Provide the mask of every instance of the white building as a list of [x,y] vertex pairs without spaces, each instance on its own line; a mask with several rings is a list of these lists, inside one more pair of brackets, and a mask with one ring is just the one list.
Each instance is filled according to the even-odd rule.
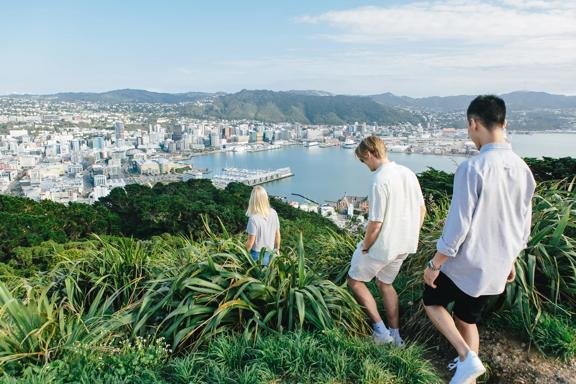
[[99,175],[94,175],[94,183],[95,187],[100,187],[98,186],[105,187],[106,185],[106,177],[107,176],[98,174]]

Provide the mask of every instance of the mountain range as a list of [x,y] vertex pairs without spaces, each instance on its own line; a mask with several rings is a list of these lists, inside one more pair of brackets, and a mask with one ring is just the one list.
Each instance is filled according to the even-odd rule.
[[[414,98],[403,96],[397,96],[391,93],[384,93],[382,94],[370,96],[373,100],[384,105],[404,108],[408,107],[418,109],[426,109],[441,112],[463,111],[476,96],[471,95],[448,96],[444,97],[436,96],[420,98]],[[508,109],[513,110],[554,109],[576,108],[576,96],[557,95],[544,92],[520,91],[498,95],[506,101]]]
[[[351,123],[356,121],[375,122],[382,124],[393,124],[401,122],[419,123],[423,119],[417,111],[450,112],[463,112],[475,95],[448,96],[444,97],[437,96],[418,98],[399,96],[389,93],[368,96],[336,95],[323,91],[309,90],[274,91],[264,90],[245,90],[235,93],[209,93],[203,92],[163,93],[134,89],[122,89],[100,93],[78,92],[67,92],[48,95],[12,95],[3,97],[25,97],[70,102],[89,102],[109,104],[120,103],[141,103],[180,104],[176,107],[186,115],[202,118],[249,119],[271,122],[297,122],[307,124],[336,124]],[[536,111],[544,109],[567,109],[576,108],[576,96],[555,95],[543,92],[520,91],[499,95],[505,100],[510,111]]]

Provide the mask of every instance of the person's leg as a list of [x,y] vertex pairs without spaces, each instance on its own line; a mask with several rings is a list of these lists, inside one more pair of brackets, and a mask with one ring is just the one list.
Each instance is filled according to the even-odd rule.
[[380,323],[382,319],[378,311],[376,301],[364,282],[356,280],[349,276],[348,275],[347,280],[348,285],[352,291],[358,303],[364,307],[366,312],[373,324]]
[[381,281],[377,279],[377,284],[378,288],[383,300],[384,308],[385,309],[389,327],[395,329],[399,329],[399,299],[397,293],[394,288],[392,284],[388,284]]
[[271,255],[268,251],[264,253],[262,264],[264,266],[268,266],[269,264]]
[[[459,332],[462,336],[468,345],[471,349],[473,351],[477,354],[479,353],[479,336],[478,329],[476,324],[470,324],[465,322],[461,320],[455,315],[453,316],[455,324]],[[475,384],[476,380],[470,382],[470,384]]]
[[471,349],[458,330],[452,317],[445,307],[450,303],[460,298],[460,289],[441,271],[435,281],[436,289],[426,285],[423,294],[423,302],[428,316],[437,330],[441,332],[455,349],[462,361]]
[[366,286],[365,282],[371,281],[375,276],[377,271],[382,268],[382,262],[371,258],[367,255],[361,253],[361,249],[357,248],[352,258],[347,280],[348,285],[359,304],[363,306],[372,323],[372,327],[374,331],[373,338],[376,343],[388,343],[393,341],[388,330],[385,325],[378,311],[376,302],[373,296]]
[[465,359],[469,351],[472,350],[460,333],[448,311],[442,305],[425,305],[425,309],[428,316],[436,329],[442,333],[457,352],[461,360]]
[[385,309],[389,327],[398,331],[399,327],[399,299],[397,293],[392,285],[400,270],[400,268],[407,254],[402,254],[384,266],[376,275],[378,288],[383,300],[384,307]]
[[[478,356],[480,342],[477,324],[480,320],[483,309],[490,299],[490,296],[482,296],[475,298],[468,295],[462,292],[459,296],[455,303],[453,316],[455,324],[460,333],[473,352],[475,352]],[[469,384],[475,384],[477,380],[471,380]]]
[[459,332],[469,347],[473,351],[477,354],[479,353],[479,334],[478,329],[476,324],[471,324],[464,321],[460,319],[454,314],[454,321],[457,328]]

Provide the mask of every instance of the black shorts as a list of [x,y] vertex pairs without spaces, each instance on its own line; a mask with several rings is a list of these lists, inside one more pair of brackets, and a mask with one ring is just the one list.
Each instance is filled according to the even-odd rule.
[[450,303],[454,302],[453,312],[456,317],[465,322],[471,324],[476,324],[480,321],[482,312],[484,308],[490,299],[499,295],[489,295],[473,297],[465,293],[457,287],[451,279],[447,277],[444,273],[441,272],[435,281],[436,289],[426,285],[423,295],[423,301],[425,306],[439,305],[445,307]]

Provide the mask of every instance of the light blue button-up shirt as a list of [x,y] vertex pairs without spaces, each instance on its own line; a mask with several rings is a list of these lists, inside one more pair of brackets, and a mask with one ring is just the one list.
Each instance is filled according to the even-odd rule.
[[530,234],[532,209],[531,202],[536,184],[530,169],[522,159],[512,151],[511,145],[491,143],[481,147],[480,154],[462,162],[455,173],[453,197],[441,238],[437,241],[437,250],[450,257],[440,268],[463,292],[474,297],[499,294],[504,291],[507,277],[517,256],[526,246]]

